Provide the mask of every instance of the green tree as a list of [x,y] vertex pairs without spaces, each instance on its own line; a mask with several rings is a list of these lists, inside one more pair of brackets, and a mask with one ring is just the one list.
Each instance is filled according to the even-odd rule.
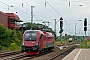
[[25,23],[24,24],[26,25],[25,30],[27,30],[31,29],[31,23],[29,22]]
[[[15,30],[12,30],[5,27],[1,25],[0,26],[0,50],[14,50],[14,48],[17,49],[20,49],[22,38],[22,33],[19,31],[16,32],[16,34],[15,34]],[[17,47],[18,47],[19,48],[17,48]]]

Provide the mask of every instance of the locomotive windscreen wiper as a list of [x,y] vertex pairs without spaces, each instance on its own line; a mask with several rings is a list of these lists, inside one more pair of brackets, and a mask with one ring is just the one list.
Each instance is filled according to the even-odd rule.
[[35,41],[37,39],[33,38],[25,38],[25,41]]

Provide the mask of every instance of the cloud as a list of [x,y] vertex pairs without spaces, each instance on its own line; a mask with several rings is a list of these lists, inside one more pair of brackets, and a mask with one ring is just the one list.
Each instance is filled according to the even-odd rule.
[[[78,23],[78,24],[77,27],[78,30],[80,28],[82,31],[80,32],[83,32],[83,25],[81,25],[84,23],[82,22],[81,21],[82,24],[79,23],[78,22],[79,19],[85,20],[83,19],[86,17],[88,18],[88,22],[90,22],[89,18],[90,19],[89,15],[90,17],[90,4],[89,6],[90,2],[89,4],[90,1],[88,0],[47,0],[49,2],[47,3],[46,4],[46,8],[45,5],[45,0],[4,0],[6,1],[2,0],[1,1],[9,5],[13,5],[14,7],[11,8],[11,6],[9,10],[8,9],[7,5],[6,5],[2,3],[0,3],[0,5],[1,11],[6,12],[13,12],[15,13],[16,11],[19,16],[21,20],[26,21],[30,21],[31,19],[31,6],[35,6],[35,8],[33,10],[34,18],[34,22],[39,23],[35,20],[44,20],[49,21],[51,22],[50,26],[53,30],[54,28],[54,23],[53,19],[57,19],[57,32],[59,36],[59,27],[60,29],[59,24],[59,18],[62,17],[63,17],[64,21],[67,21],[67,26],[65,22],[64,23],[64,28],[62,29],[66,29],[64,31],[64,33],[70,34],[72,32],[73,35],[75,33],[73,33],[75,28],[75,24]],[[84,4],[81,6],[79,6],[79,4]],[[69,5],[69,1],[70,1],[70,8]],[[22,8],[22,4],[23,2],[23,6]],[[68,24],[72,23],[71,24],[71,25]],[[90,30],[90,28],[87,29]],[[69,31],[70,29],[70,33]],[[86,3],[87,2],[89,3]]]

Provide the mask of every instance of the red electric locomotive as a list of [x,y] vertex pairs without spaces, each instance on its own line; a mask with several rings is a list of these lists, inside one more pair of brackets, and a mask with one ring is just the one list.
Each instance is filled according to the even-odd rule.
[[33,55],[34,54],[38,54],[38,53],[43,51],[50,50],[54,49],[54,34],[49,32],[38,30],[27,30],[23,33],[22,42],[22,52],[24,52],[26,54]]

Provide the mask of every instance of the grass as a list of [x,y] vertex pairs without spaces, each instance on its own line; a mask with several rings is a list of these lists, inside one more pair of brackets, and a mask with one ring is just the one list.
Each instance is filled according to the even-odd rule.
[[[63,40],[62,42],[63,46],[65,44],[71,44],[76,43],[74,41],[70,42]],[[60,45],[61,43],[61,41],[57,41],[56,40],[55,45]]]
[[87,41],[82,41],[79,47],[77,48],[90,48],[90,44],[87,44]]
[[86,48],[86,43],[82,42],[80,46],[77,48]]
[[0,53],[6,52],[15,51],[21,50],[21,46],[15,44],[12,44],[8,47],[4,47],[4,45],[0,51]]

